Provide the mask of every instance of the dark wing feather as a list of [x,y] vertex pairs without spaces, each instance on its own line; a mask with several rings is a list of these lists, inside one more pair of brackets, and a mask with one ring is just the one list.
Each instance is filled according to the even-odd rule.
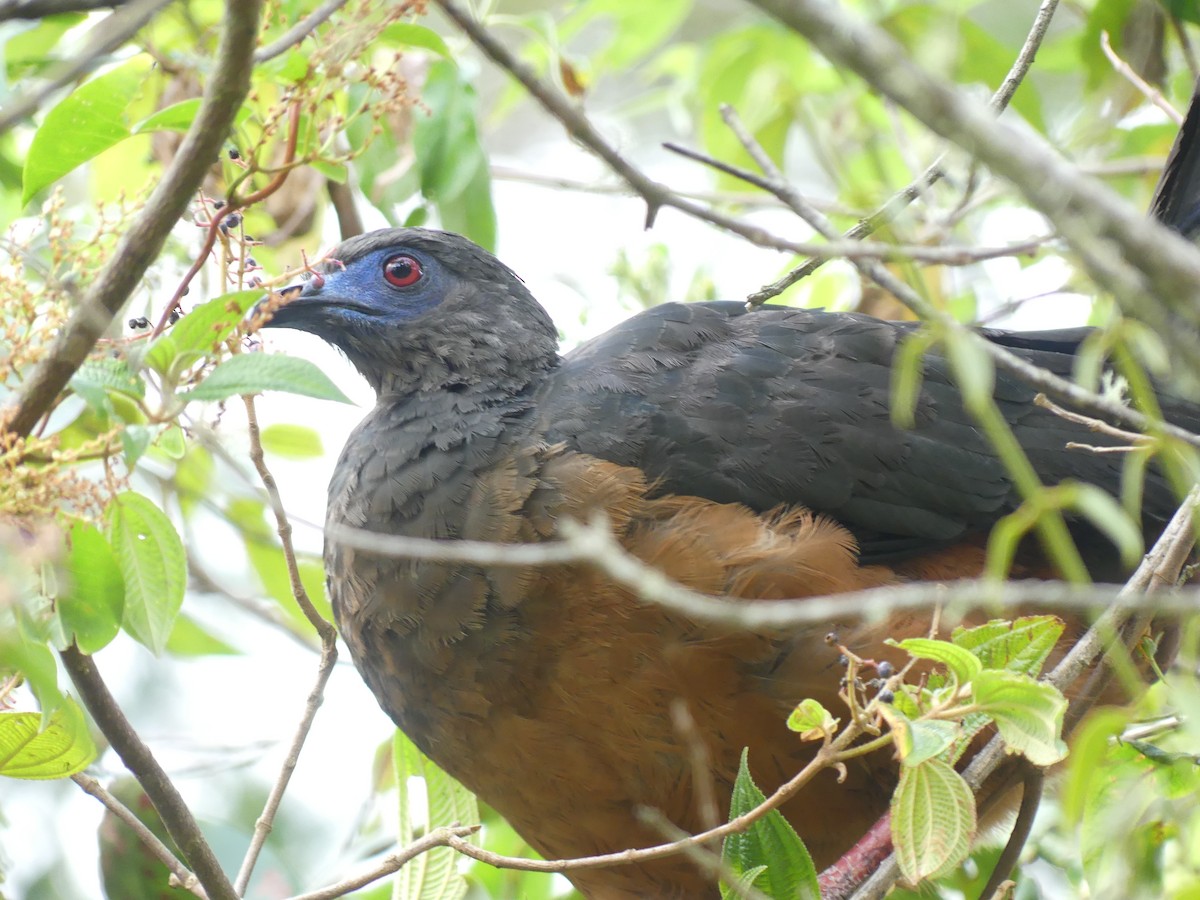
[[[799,504],[832,516],[856,534],[864,560],[880,560],[917,553],[984,529],[1017,504],[1008,474],[961,403],[944,358],[928,355],[913,430],[897,430],[889,416],[891,362],[898,342],[917,326],[865,317],[769,306],[748,313],[740,303],[665,304],[638,315],[568,354],[537,398],[545,437],[618,464],[638,466],[660,482],[660,490],[740,503],[762,512],[782,504]],[[1045,483],[1073,478],[1117,490],[1122,458],[1063,449],[1066,442],[1112,443],[1033,405],[1034,390],[998,371],[995,392],[999,407]],[[1087,328],[1040,333],[984,332],[1031,362],[1069,376],[1075,352]],[[1150,474],[1144,509],[1149,526],[1163,522],[1174,510],[1174,496],[1158,474]]]

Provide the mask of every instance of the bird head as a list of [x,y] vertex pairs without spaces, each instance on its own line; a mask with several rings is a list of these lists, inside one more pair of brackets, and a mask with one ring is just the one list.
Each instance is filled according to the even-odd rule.
[[457,234],[417,228],[385,229],[354,237],[337,247],[303,284],[287,291],[292,298],[277,310],[268,325],[311,332],[341,349],[378,393],[403,393],[454,386],[456,390],[494,386],[509,387],[557,361],[557,333],[550,318],[512,271],[484,249]]

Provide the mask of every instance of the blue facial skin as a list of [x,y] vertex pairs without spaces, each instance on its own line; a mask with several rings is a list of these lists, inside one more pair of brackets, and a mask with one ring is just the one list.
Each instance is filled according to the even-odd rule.
[[[275,327],[295,328],[323,336],[403,324],[437,306],[443,300],[446,273],[436,260],[424,252],[405,246],[394,246],[374,251],[356,259],[343,269],[330,262],[322,271],[323,285],[316,276],[309,279],[295,298],[276,312],[271,324]],[[410,256],[418,262],[423,273],[421,278],[408,287],[397,287],[387,281],[384,275],[384,264],[397,255]]]

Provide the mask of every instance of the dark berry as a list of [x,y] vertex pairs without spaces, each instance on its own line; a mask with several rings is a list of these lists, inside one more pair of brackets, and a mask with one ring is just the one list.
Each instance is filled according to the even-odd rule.
[[877,664],[877,672],[880,678],[885,679],[889,678],[895,673],[892,664],[887,661],[882,661]]
[[889,690],[879,691],[878,698],[881,702],[891,704],[894,700],[894,693]]

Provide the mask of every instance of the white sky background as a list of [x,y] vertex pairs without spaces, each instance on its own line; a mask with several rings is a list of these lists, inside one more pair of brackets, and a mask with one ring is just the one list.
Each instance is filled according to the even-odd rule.
[[[264,786],[273,781],[315,675],[317,657],[274,630],[203,597],[189,596],[186,609],[241,646],[256,646],[255,655],[168,662],[169,679],[144,649],[123,638],[98,656],[98,662],[109,684],[202,817],[225,816],[230,772],[247,762]],[[622,247],[637,262],[652,244],[669,246],[675,297],[681,297],[695,269],[705,266],[725,299],[738,299],[779,275],[788,258],[774,251],[762,250],[672,210],[663,209],[652,232],[643,232],[644,204],[632,196],[577,192],[499,179],[494,188],[500,226],[499,253],[547,306],[571,343],[600,332],[628,315],[609,270]],[[304,808],[317,826],[309,853],[320,873],[307,889],[349,873],[330,868],[351,833],[369,794],[372,757],[392,727],[343,654],[284,804],[286,809]],[[257,401],[262,422],[296,422],[320,428],[326,449],[323,459],[298,462],[269,459],[295,523],[300,546],[319,549],[318,523],[323,520],[326,483],[344,438],[373,400],[368,389],[339,354],[309,335],[268,336],[268,347],[315,359],[361,407],[357,408],[276,394]],[[100,897],[95,848],[101,806],[70,784],[18,783],[0,783],[0,803],[7,818],[0,843],[13,868],[3,891],[16,900],[26,897],[27,877],[43,868],[52,840],[69,849],[81,898]],[[578,181],[614,182],[600,163],[565,138],[560,127],[527,102],[486,138],[497,167]],[[588,111],[604,133],[649,174],[682,190],[711,190],[709,172],[661,149],[662,139],[692,140],[672,133],[667,116],[646,117],[621,125],[622,85],[615,83],[588,99]],[[1059,287],[1068,274],[1055,260],[1022,269],[1014,260],[999,260],[983,265],[984,279],[1011,292],[992,299],[995,304]],[[1064,294],[1025,307],[1009,323],[1026,328],[1083,324],[1091,306],[1086,299]],[[253,591],[254,575],[229,566],[243,557],[236,537],[197,523],[203,530],[203,553],[234,590]],[[1045,232],[1044,221],[1030,214],[992,217],[983,240],[992,246]],[[246,444],[240,404],[230,403],[219,431],[234,452]],[[761,210],[750,218],[783,234],[808,237],[789,213]],[[494,96],[501,77],[489,67],[482,76],[482,93]],[[814,197],[829,196],[820,178],[799,185]],[[102,760],[104,770],[120,771],[111,754]],[[793,176],[818,170],[792,165]]]

